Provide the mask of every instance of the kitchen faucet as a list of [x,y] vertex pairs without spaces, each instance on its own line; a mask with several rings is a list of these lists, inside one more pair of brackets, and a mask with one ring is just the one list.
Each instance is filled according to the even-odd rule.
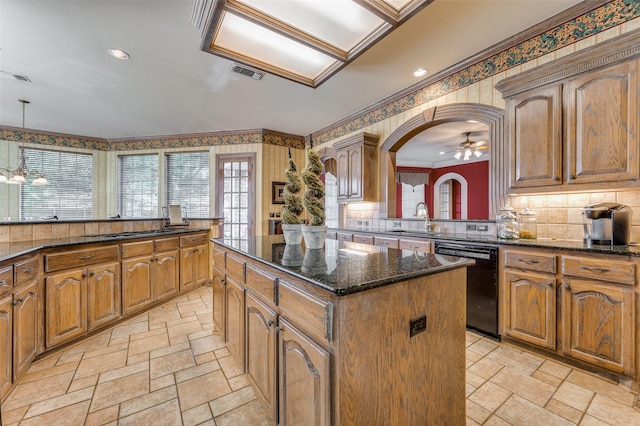
[[431,230],[431,224],[429,218],[428,210],[428,206],[423,202],[418,202],[413,213],[413,216],[421,218],[425,218],[425,231],[428,231],[427,232]]

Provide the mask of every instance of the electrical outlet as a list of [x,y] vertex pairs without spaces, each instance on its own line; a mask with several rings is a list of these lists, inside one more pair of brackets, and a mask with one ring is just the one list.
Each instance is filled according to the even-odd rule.
[[398,228],[402,226],[402,223],[399,221],[395,221],[393,222],[393,226],[394,228],[398,227]]
[[412,337],[417,334],[424,332],[426,329],[426,315],[423,315],[423,316],[410,320],[410,337]]
[[477,227],[476,224],[466,224],[466,230],[469,231],[476,231]]
[[488,225],[478,225],[477,228],[478,231],[488,231]]

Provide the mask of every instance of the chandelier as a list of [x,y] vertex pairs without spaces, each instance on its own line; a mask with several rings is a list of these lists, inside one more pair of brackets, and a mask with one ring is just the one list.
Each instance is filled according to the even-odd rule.
[[[2,168],[0,166],[0,183],[13,184],[19,185],[25,183],[28,177],[36,177],[31,184],[33,186],[41,186],[48,185],[48,181],[43,174],[29,169],[26,164],[26,159],[23,154],[21,156],[19,165],[16,169]],[[22,126],[24,129],[25,117],[25,105],[29,103],[29,101],[21,99],[18,101],[22,103]]]
[[459,160],[462,156],[464,161],[468,161],[474,154],[478,159],[482,154],[481,150],[485,150],[489,148],[485,145],[482,145],[482,142],[469,141],[469,136],[471,132],[465,132],[466,140],[460,144],[460,146],[454,155],[454,159]]

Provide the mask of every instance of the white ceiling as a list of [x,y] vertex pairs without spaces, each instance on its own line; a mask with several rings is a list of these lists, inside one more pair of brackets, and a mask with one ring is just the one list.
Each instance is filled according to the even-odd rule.
[[[0,0],[0,70],[28,76],[32,83],[0,78],[0,125],[22,127],[22,106],[17,99],[27,99],[25,127],[35,129],[104,138],[120,138],[262,128],[303,135],[316,131],[416,83],[412,71],[423,66],[434,74],[579,2],[575,0],[436,0],[318,88],[314,89],[268,74],[260,82],[231,72],[232,61],[200,51],[201,32],[190,23],[193,0],[162,1],[100,0],[66,1]],[[132,58],[123,62],[108,55],[107,48],[124,49]],[[467,129],[455,129],[460,136]]]

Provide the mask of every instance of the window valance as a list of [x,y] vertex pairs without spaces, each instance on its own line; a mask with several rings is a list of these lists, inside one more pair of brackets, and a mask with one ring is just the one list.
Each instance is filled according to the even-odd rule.
[[404,171],[400,171],[396,173],[396,184],[402,183],[410,185],[414,187],[418,185],[428,184],[429,180],[429,172],[418,172]]

